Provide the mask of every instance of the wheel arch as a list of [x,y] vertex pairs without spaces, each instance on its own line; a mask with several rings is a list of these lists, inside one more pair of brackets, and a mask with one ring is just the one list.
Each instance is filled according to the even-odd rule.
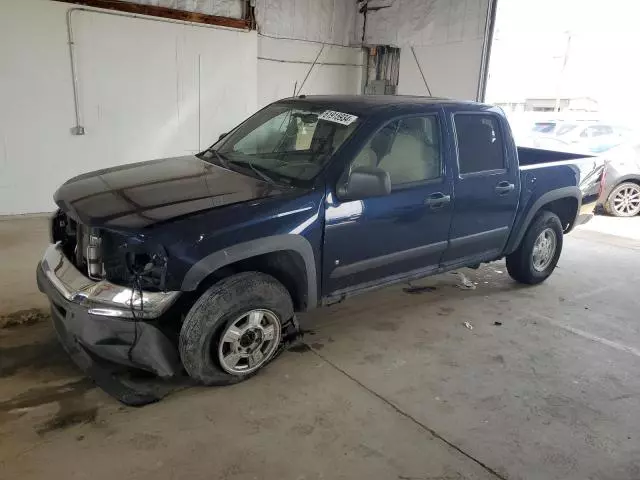
[[575,187],[565,187],[545,193],[534,202],[524,219],[520,224],[514,227],[514,231],[510,237],[507,244],[506,253],[508,254],[517,249],[527,230],[538,213],[544,210],[553,212],[559,217],[563,227],[564,232],[568,233],[574,226],[579,213],[582,196],[580,189]]
[[195,291],[209,286],[219,280],[235,273],[254,270],[271,275],[283,284],[292,296],[296,310],[307,310],[316,307],[318,295],[315,257],[310,242],[300,235],[285,234],[261,238],[237,244],[210,254],[202,258],[189,269],[183,280],[181,291]]
[[609,192],[608,196],[610,196],[614,189],[624,183],[634,183],[640,186],[640,175],[628,174],[630,175],[626,175],[619,177],[621,178],[616,179],[616,183],[612,186]]

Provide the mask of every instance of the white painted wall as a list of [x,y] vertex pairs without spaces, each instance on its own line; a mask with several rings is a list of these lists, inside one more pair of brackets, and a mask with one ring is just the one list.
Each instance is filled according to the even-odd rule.
[[[460,100],[476,100],[482,51],[482,39],[478,40],[461,42],[448,44],[414,47],[415,54],[419,63],[429,88],[431,96],[450,98]],[[401,48],[398,94],[429,96],[428,91],[410,47]]]
[[59,184],[80,173],[110,166],[194,152],[214,141],[221,132],[228,130],[257,109],[257,33],[152,21],[142,18],[127,18],[90,12],[76,12],[73,17],[76,41],[80,104],[86,136],[72,136],[69,129],[74,125],[73,100],[65,15],[71,5],[42,0],[2,0],[0,4],[0,215],[50,211],[54,209],[52,195]]
[[[325,45],[304,41],[288,40],[268,38],[260,36],[258,43],[258,104],[259,108],[281,98],[293,96],[295,83],[299,94],[360,94],[363,68],[363,58],[362,49],[332,45]],[[305,78],[321,49],[322,50],[317,62],[305,82]]]
[[187,11],[234,18],[242,18],[243,8],[243,0],[127,0],[134,3],[158,6]]
[[[262,106],[280,98],[292,95],[295,81],[300,87],[321,45],[308,41],[259,37],[256,33],[164,22],[142,17],[132,18],[77,10],[72,17],[77,55],[80,108],[86,135],[72,136],[70,130],[74,123],[73,97],[65,16],[72,5],[45,0],[0,0],[0,215],[52,211],[54,207],[52,196],[57,186],[72,176],[96,169],[150,159],[192,153],[200,150]],[[348,0],[278,0],[281,6],[290,5],[292,17],[278,16],[282,9],[267,10],[274,0],[258,0],[256,9],[262,16],[265,35],[289,35],[335,43],[347,43],[353,18]],[[362,61],[360,48],[327,45],[300,93],[359,93]],[[211,8],[235,8],[240,2],[210,0]]]
[[429,95],[411,50],[413,47],[432,95],[467,100],[476,100],[487,11],[489,0],[398,0],[378,3],[391,5],[378,11],[369,12],[367,20],[366,43],[397,46],[401,48],[401,53],[398,94]]
[[354,33],[356,14],[356,0],[257,0],[255,9],[256,19],[261,33],[280,38],[290,38],[330,43],[347,46],[354,44]]
[[[86,136],[71,136],[70,129],[74,124],[73,99],[65,17],[72,5],[45,0],[0,0],[0,215],[49,211],[53,209],[52,195],[58,185],[70,177],[99,168],[150,159],[196,152],[260,107],[280,98],[292,96],[295,83],[300,87],[322,45],[327,44],[301,90],[303,94],[358,94],[361,90],[363,54],[359,46],[362,19],[353,0],[256,0],[256,12],[261,34],[223,29],[80,11],[73,16],[77,54],[80,106]],[[427,93],[409,47],[413,45],[433,95],[465,99],[475,99],[487,0],[397,0],[388,8],[369,14],[366,43],[395,45],[402,47],[399,93],[423,94]],[[209,0],[212,6],[235,8],[235,1]]]
[[[363,61],[362,49],[358,46],[352,47],[356,12],[356,2],[351,0],[257,0],[255,12],[260,33],[258,41],[258,103],[260,107],[278,99],[292,96],[296,83],[300,94],[357,94],[361,92],[362,67]],[[323,50],[305,82],[306,76],[321,49]]]

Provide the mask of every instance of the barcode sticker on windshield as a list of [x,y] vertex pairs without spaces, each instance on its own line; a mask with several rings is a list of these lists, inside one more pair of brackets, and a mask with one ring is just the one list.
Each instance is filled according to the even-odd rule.
[[350,125],[359,118],[353,115],[334,111],[328,110],[321,114],[318,118],[318,120],[323,120],[341,124],[346,125]]

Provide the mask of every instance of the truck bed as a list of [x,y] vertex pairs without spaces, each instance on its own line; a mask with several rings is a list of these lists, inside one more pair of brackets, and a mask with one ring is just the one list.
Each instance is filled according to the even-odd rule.
[[600,192],[605,161],[600,157],[591,155],[567,152],[554,151],[525,147],[517,147],[522,189],[519,214],[532,208],[533,203],[545,192],[573,186],[578,187],[581,196],[579,208],[579,213],[589,215],[594,211]]

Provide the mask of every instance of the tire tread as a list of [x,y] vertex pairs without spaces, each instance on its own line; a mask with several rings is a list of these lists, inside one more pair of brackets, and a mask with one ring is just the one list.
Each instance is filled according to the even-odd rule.
[[[506,257],[506,265],[509,275],[515,280],[520,283],[532,285],[541,283],[549,277],[555,268],[562,250],[563,240],[563,234],[561,222],[558,216],[552,212],[544,210],[536,216],[527,230],[518,248],[512,253]],[[543,229],[549,226],[555,229],[557,239],[555,258],[549,266],[544,272],[535,272],[531,264],[531,253],[535,240]]]
[[290,294],[282,284],[270,275],[255,271],[239,273],[226,278],[215,284],[202,294],[189,311],[182,326],[179,337],[178,348],[184,368],[192,378],[206,385],[227,385],[237,383],[250,377],[263,368],[242,376],[232,375],[224,371],[216,359],[212,359],[208,347],[215,336],[219,334],[226,323],[247,308],[267,308],[274,311],[283,323],[293,316],[293,305]]

